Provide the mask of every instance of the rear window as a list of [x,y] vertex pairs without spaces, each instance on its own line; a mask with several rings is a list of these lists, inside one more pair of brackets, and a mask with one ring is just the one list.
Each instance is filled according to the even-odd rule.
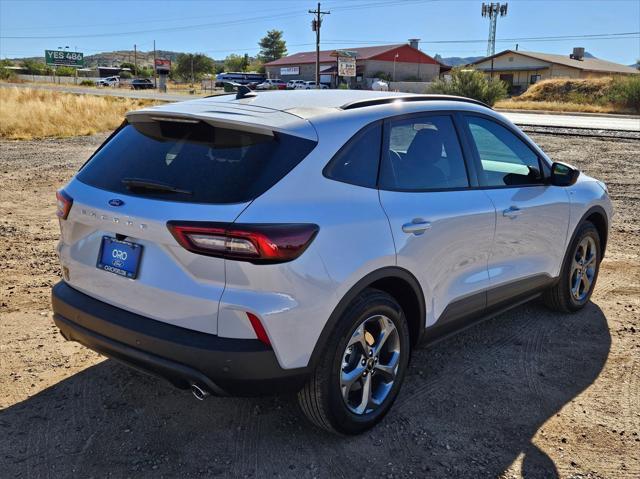
[[77,179],[91,186],[118,193],[175,201],[216,204],[235,203],[250,201],[268,190],[309,154],[317,142],[289,135],[277,133],[273,136],[214,127],[204,122],[186,123],[167,121],[149,121],[125,126],[104,145],[78,173]]

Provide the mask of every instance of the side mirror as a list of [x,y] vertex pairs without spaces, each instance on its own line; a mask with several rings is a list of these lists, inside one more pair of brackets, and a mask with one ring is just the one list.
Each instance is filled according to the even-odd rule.
[[559,162],[554,162],[551,167],[550,184],[562,187],[570,186],[575,184],[580,174],[580,171],[574,167],[565,163]]

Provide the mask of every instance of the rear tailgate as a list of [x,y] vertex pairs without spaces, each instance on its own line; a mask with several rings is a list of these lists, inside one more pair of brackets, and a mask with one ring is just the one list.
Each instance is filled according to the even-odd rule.
[[[80,171],[63,191],[74,201],[68,217],[60,221],[62,234],[58,250],[65,280],[73,287],[104,302],[147,317],[194,330],[216,334],[219,301],[225,286],[225,259],[194,254],[181,247],[167,228],[167,221],[232,223],[253,199],[268,189],[308,154],[315,145],[314,141],[260,126],[252,126],[246,115],[236,114],[232,122],[217,119],[211,122],[183,115],[177,118],[153,111],[154,118],[140,114],[111,138]],[[131,278],[114,274],[131,250],[142,251],[139,264]],[[113,268],[99,269],[97,265],[104,262],[103,248],[113,255]],[[121,250],[110,251],[108,244],[123,244]]]
[[[65,190],[74,200],[69,217],[61,223],[61,238],[59,252],[65,278],[71,286],[102,301],[135,313],[182,327],[209,333],[217,333],[217,308],[225,283],[224,259],[194,255],[179,246],[167,228],[166,222],[178,218],[186,218],[193,221],[205,221],[214,218],[218,221],[232,222],[248,203],[228,205],[187,205],[165,201],[152,200],[118,194],[92,187],[75,180]],[[103,236],[116,237],[143,247],[136,279],[129,279],[97,268]],[[109,204],[112,199],[119,199],[124,203],[117,207]]]

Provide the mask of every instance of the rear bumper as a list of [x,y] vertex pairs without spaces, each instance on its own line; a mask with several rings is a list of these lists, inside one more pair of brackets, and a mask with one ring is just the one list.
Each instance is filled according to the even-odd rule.
[[83,294],[61,281],[52,288],[52,300],[54,321],[66,339],[78,342],[101,354],[120,361],[135,368],[166,379],[179,388],[189,388],[193,383],[217,395],[249,395],[266,394],[299,390],[307,377],[307,368],[285,370],[279,367],[274,351],[257,340],[221,338],[217,336],[171,325],[120,309]]

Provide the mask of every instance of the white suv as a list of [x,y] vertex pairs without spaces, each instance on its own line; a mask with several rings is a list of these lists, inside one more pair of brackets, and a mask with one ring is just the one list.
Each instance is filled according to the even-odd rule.
[[112,77],[108,77],[102,78],[96,81],[96,86],[101,86],[118,87],[120,82],[120,77],[118,76],[110,76]]
[[552,308],[567,312],[579,311],[590,298],[606,246],[612,209],[605,185],[567,165],[553,162],[528,137],[501,115],[475,101],[454,97],[340,90],[257,93],[247,92],[148,108],[127,114],[127,118],[58,194],[61,235],[58,250],[64,279],[53,288],[54,319],[64,336],[111,357],[166,378],[201,399],[210,394],[252,394],[297,391],[302,408],[312,422],[331,431],[355,435],[371,427],[388,412],[403,382],[412,347],[541,294]]

